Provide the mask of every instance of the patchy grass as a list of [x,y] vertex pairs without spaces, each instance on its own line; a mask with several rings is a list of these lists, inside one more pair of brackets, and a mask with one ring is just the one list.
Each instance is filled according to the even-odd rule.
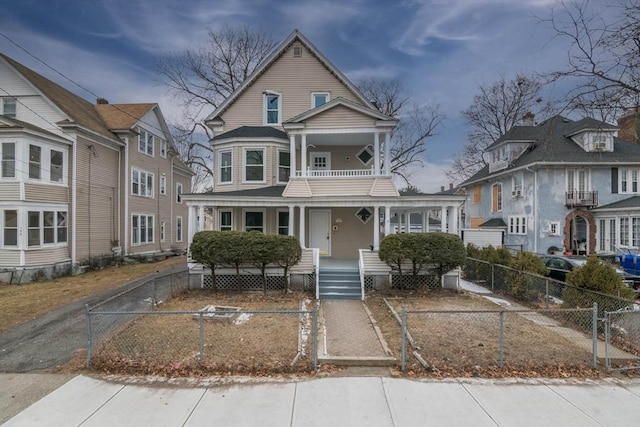
[[[189,291],[161,305],[155,314],[121,319],[120,325],[109,333],[107,338],[96,348],[92,362],[92,367],[111,373],[160,374],[173,376],[219,373],[249,374],[253,375],[309,371],[311,367],[310,346],[310,316],[296,313],[277,313],[273,311],[294,311],[311,309],[311,301],[303,294],[264,294],[260,293],[222,294],[204,290]],[[203,355],[200,361],[199,319],[191,313],[201,310],[208,305],[238,307],[242,311],[254,311],[226,320],[203,319]],[[93,316],[94,328],[99,329],[101,322],[105,322],[105,330],[113,327],[113,316]],[[170,313],[160,314],[164,312],[190,311],[189,314]],[[268,311],[267,313],[256,313],[255,311]]]
[[131,264],[115,267],[107,267],[75,276],[66,276],[47,281],[27,284],[17,285],[0,284],[0,333],[5,331],[18,324],[38,317],[52,310],[90,295],[115,288],[126,283],[131,280],[151,274],[160,269],[180,267],[186,265],[186,257],[173,257],[163,261],[152,263]]

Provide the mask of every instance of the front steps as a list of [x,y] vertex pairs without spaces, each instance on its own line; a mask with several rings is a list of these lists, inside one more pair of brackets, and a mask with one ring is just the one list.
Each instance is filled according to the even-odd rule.
[[337,269],[329,269],[321,267],[319,271],[319,299],[347,300],[362,300],[362,294],[359,270],[357,269],[345,267]]

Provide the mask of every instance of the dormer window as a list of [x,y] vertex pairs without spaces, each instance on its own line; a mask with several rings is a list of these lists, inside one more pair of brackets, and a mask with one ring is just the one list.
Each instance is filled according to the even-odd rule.
[[508,167],[509,155],[508,147],[506,145],[499,148],[495,149],[491,152],[490,171],[491,172],[507,168]]
[[604,151],[612,151],[612,138],[610,135],[599,133],[601,134],[589,134],[589,146],[587,147],[587,151],[603,152]]
[[264,105],[265,110],[264,123],[267,125],[279,125],[281,122],[281,96],[278,92],[267,91],[264,95]]

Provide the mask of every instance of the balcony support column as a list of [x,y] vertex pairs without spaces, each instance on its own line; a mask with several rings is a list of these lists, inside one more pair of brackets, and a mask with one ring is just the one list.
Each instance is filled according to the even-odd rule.
[[373,235],[373,247],[374,251],[379,249],[380,241],[380,210],[378,206],[374,206],[374,221],[372,221],[374,226]]
[[290,175],[293,177],[297,176],[296,175],[296,153],[295,134],[292,135],[290,135]]
[[380,142],[379,133],[377,132],[375,133],[374,134],[374,176],[379,176],[380,174]]
[[390,206],[385,206],[384,217],[384,235],[386,236],[390,235],[390,223],[391,211]]
[[446,206],[442,206],[441,209],[441,232],[446,233],[447,229],[447,220],[448,222],[447,213],[447,208]]
[[301,174],[302,178],[307,176],[307,149],[306,134],[303,133],[301,136]]
[[305,224],[305,207],[300,205],[299,210],[299,240],[302,248],[306,248],[306,241],[305,237],[306,233]]
[[389,176],[390,174],[390,136],[389,132],[385,132],[384,151],[384,171],[385,175]]
[[288,234],[289,236],[293,236],[295,235],[294,230],[294,207],[295,206],[292,205],[288,206],[289,213],[288,220]]

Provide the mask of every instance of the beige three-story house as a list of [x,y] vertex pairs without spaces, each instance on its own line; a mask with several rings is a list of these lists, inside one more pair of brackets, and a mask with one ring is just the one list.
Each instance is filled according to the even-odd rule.
[[187,246],[188,217],[182,194],[190,191],[193,172],[177,158],[170,134],[157,104],[124,104],[110,105],[103,98],[92,104],[5,55],[0,54],[0,249],[0,280],[19,282],[29,281],[36,272],[38,276],[62,274],[89,260],[107,257],[114,255],[150,254],[170,250],[185,250]]
[[375,254],[382,237],[391,231],[391,217],[412,212],[423,213],[423,231],[428,228],[428,212],[437,211],[442,220],[438,230],[457,234],[459,210],[465,198],[454,195],[423,195],[401,196],[393,182],[389,159],[392,136],[398,120],[380,113],[355,85],[296,29],[259,65],[255,72],[207,118],[206,123],[215,133],[210,142],[213,151],[215,176],[212,192],[185,195],[190,211],[190,240],[195,232],[205,228],[205,216],[212,216],[212,228],[218,230],[252,230],[296,236],[307,252],[315,251],[319,259],[361,260],[363,250]]

